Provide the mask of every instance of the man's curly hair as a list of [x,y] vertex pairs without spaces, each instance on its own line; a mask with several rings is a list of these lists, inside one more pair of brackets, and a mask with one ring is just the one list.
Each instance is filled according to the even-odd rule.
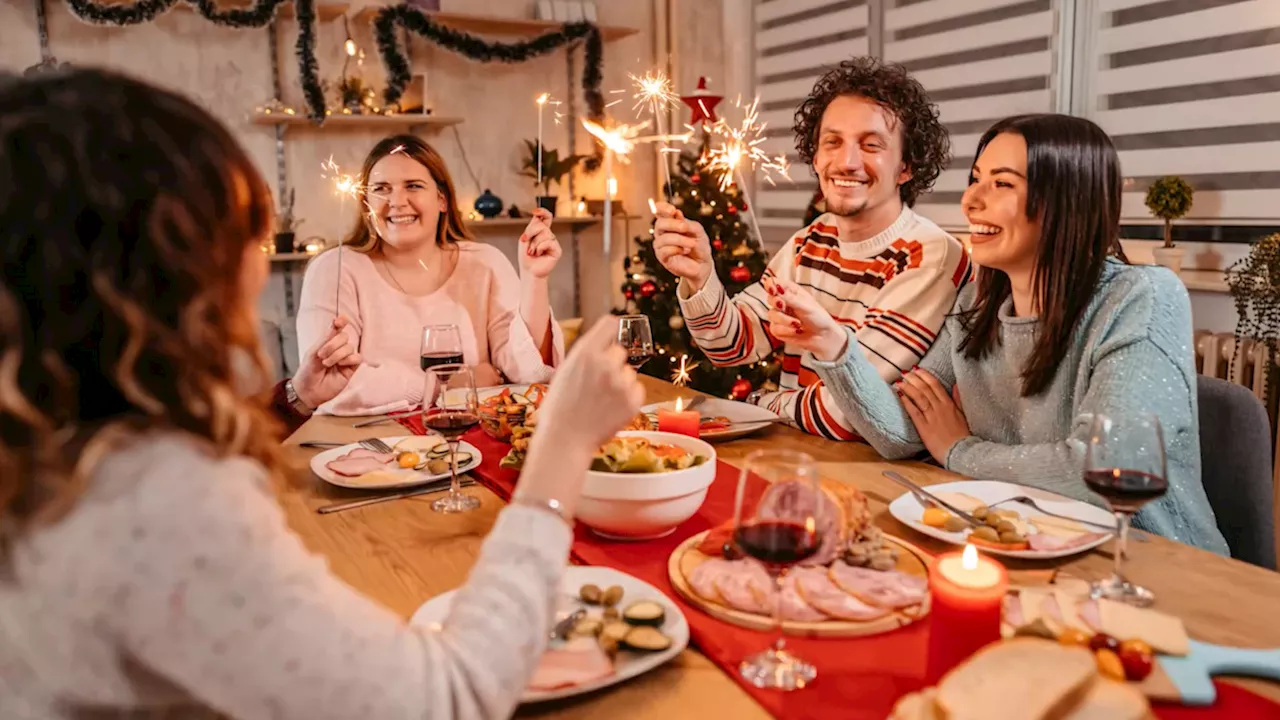
[[808,97],[797,110],[793,127],[796,137],[796,148],[804,163],[811,166],[816,153],[817,138],[823,114],[832,100],[843,95],[861,96],[880,104],[899,121],[903,139],[903,160],[911,175],[910,179],[899,187],[901,200],[908,206],[912,206],[920,195],[931,188],[950,158],[950,143],[948,133],[939,120],[938,109],[930,102],[924,87],[897,63],[883,63],[874,57],[857,57],[844,61],[819,79]]

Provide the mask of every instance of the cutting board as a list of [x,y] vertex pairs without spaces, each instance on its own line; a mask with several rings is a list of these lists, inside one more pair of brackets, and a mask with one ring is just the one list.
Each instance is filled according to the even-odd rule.
[[1186,657],[1159,655],[1153,673],[1143,682],[1142,689],[1147,696],[1154,699],[1196,706],[1212,705],[1216,700],[1216,691],[1212,681],[1212,677],[1226,675],[1256,677],[1280,681],[1280,649],[1255,650],[1215,645],[1190,639],[1190,651]]

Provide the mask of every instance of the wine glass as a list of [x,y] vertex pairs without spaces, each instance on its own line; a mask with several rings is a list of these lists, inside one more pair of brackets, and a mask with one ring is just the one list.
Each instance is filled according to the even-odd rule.
[[775,585],[772,608],[779,635],[771,647],[742,661],[738,669],[744,678],[757,687],[790,690],[803,688],[817,676],[816,668],[786,651],[782,623],[782,601],[785,573],[787,568],[815,554],[822,543],[817,530],[821,525],[823,505],[817,468],[813,458],[805,453],[785,450],[755,450],[745,458],[739,482],[735,506],[733,541],[738,550],[762,563]]
[[422,327],[421,368],[424,372],[432,367],[447,364],[460,364],[464,362],[462,346],[459,331],[456,325],[448,324],[444,325],[430,325]]
[[632,367],[637,369],[650,359],[654,354],[654,346],[649,318],[644,315],[625,315],[620,318],[619,323],[618,338],[619,344],[628,352],[628,362]]
[[1117,518],[1117,540],[1113,576],[1092,585],[1091,596],[1119,601],[1138,607],[1149,607],[1156,599],[1151,591],[1128,581],[1122,571],[1131,517],[1145,504],[1164,495],[1167,489],[1166,463],[1163,433],[1159,420],[1151,414],[1138,414],[1131,417],[1119,418],[1098,414],[1093,417],[1084,466],[1084,480],[1089,489],[1105,499]]
[[461,436],[479,424],[477,394],[471,369],[466,365],[455,363],[430,367],[426,372],[426,386],[424,390],[423,423],[426,428],[440,433],[448,443],[450,451],[451,483],[448,495],[435,501],[431,506],[434,511],[447,514],[465,512],[479,507],[480,502],[477,497],[461,494],[457,469],[457,455]]

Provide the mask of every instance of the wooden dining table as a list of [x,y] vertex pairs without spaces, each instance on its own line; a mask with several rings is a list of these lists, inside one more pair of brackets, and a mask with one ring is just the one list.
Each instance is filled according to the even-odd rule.
[[[408,432],[394,420],[359,429],[351,426],[360,418],[315,416],[285,442],[297,481],[278,491],[289,522],[310,550],[325,557],[334,573],[350,585],[407,619],[428,599],[463,584],[504,502],[479,484],[464,491],[482,499],[480,508],[468,514],[444,515],[431,511],[432,494],[323,515],[315,511],[323,505],[372,494],[335,487],[316,478],[307,462],[318,451],[299,447],[301,441],[354,442],[363,438],[403,435]],[[1158,609],[1182,618],[1191,637],[1226,646],[1280,648],[1280,574],[1157,537],[1147,542],[1130,542],[1125,571],[1132,580],[1155,591]],[[517,716],[625,720],[629,718],[766,718],[770,716],[727,674],[692,647],[668,664],[619,685],[578,698],[522,708]],[[718,458],[733,465],[754,449],[782,447],[804,451],[815,458],[824,477],[855,485],[869,498],[876,524],[887,532],[904,538],[933,553],[953,548],[912,530],[888,514],[887,505],[903,491],[881,473],[892,468],[924,486],[962,478],[935,465],[911,461],[886,461],[865,443],[827,441],[787,426],[775,425],[750,436],[716,445]],[[1112,543],[1057,563],[1008,562],[1013,572],[1054,569],[1088,580],[1106,577],[1113,569]],[[660,402],[696,393],[644,376],[648,402]],[[1280,702],[1280,684],[1250,679],[1231,680]]]

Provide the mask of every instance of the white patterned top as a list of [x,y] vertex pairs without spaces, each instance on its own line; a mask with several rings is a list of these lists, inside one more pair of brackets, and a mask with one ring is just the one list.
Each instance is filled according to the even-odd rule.
[[243,458],[215,458],[188,435],[156,432],[109,455],[97,468],[84,495],[63,519],[26,534],[15,544],[9,566],[0,565],[0,718],[80,718],[96,712],[133,717],[223,715],[240,718],[376,719],[417,718],[497,718],[510,716],[543,650],[571,540],[570,529],[551,513],[515,505],[502,511],[441,632],[420,631],[342,582],[289,531],[261,465]]

